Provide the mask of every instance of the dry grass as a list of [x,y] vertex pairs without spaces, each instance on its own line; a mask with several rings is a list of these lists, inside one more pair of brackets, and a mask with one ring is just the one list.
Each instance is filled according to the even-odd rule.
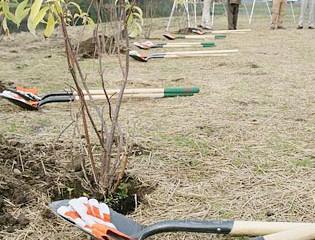
[[[269,31],[268,19],[256,17],[250,33],[229,35],[226,40],[217,40],[218,49],[231,49],[238,48],[240,52],[225,58],[175,59],[151,60],[147,63],[131,62],[129,87],[200,86],[201,92],[193,97],[123,102],[121,114],[122,127],[129,134],[132,141],[149,149],[151,153],[135,157],[129,162],[128,172],[148,185],[158,184],[155,191],[146,196],[147,203],[139,206],[131,217],[141,223],[148,224],[167,219],[221,219],[279,221],[314,221],[315,189],[314,185],[315,149],[315,112],[314,63],[315,55],[314,32],[310,30],[297,30],[288,15],[286,22],[289,28],[284,31]],[[0,69],[1,73],[0,80],[5,83],[11,81],[31,87],[38,87],[42,93],[62,89],[68,84],[72,84],[62,47],[62,39],[57,36],[45,42],[23,33],[1,42],[0,47],[2,54]],[[6,138],[14,138],[37,142],[54,140],[70,121],[68,104],[46,105],[40,112],[22,112],[1,99],[0,114],[0,132]],[[3,239],[85,239],[81,233],[60,221],[42,221],[39,212],[49,201],[46,195],[38,196],[37,206],[32,205],[13,211],[22,211],[32,220],[29,228],[13,233],[0,233]],[[118,85],[120,79],[116,61],[107,57],[106,77],[110,88]],[[86,60],[81,63],[88,77],[88,82],[92,88],[98,86],[96,60]],[[232,238],[180,233],[182,234],[166,235],[163,239],[228,239]],[[218,17],[216,29],[226,28],[226,17]],[[240,18],[240,28],[249,28],[244,18]],[[153,33],[158,37],[164,31],[162,26]],[[61,137],[67,138],[72,135],[69,129]],[[60,155],[60,162],[65,157]]]

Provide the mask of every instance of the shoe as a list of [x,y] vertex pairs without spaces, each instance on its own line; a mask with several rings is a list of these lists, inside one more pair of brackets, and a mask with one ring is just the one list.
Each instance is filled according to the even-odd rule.
[[212,27],[207,26],[199,25],[203,30],[212,30]]
[[272,26],[271,25],[270,30],[275,30],[275,28],[276,27]]
[[303,26],[300,25],[296,28],[299,29],[303,29]]
[[310,26],[309,25],[308,29],[314,29],[314,27]]
[[207,30],[212,30],[212,28],[210,27],[202,27],[202,29]]
[[212,27],[204,26],[200,24],[201,25],[197,25],[197,27],[202,28],[204,30],[212,30]]
[[286,28],[282,26],[278,26],[277,29],[281,29],[282,30],[286,29]]

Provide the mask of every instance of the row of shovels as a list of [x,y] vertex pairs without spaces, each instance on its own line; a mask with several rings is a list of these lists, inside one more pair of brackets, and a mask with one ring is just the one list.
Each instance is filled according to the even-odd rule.
[[311,240],[315,239],[315,223],[289,222],[270,222],[248,221],[222,220],[166,220],[147,226],[138,223],[116,212],[108,207],[105,203],[99,202],[95,199],[89,199],[85,197],[81,197],[76,199],[55,201],[50,204],[50,208],[56,215],[94,237],[98,239],[119,240],[142,240],[154,235],[167,232],[193,232],[213,234],[228,234],[232,236],[244,236],[253,237],[248,240]]
[[[38,89],[33,89],[23,88],[18,86],[15,88],[9,88],[1,93],[0,92],[0,97],[1,97],[22,108],[28,110],[38,110],[44,105],[50,103],[67,102],[71,102],[79,99],[79,94],[75,91],[62,91],[50,92],[42,96],[38,95]],[[166,88],[144,88],[130,89],[126,89],[125,88],[123,98],[134,98],[138,99],[147,98],[164,98],[182,96],[192,96],[200,91],[198,87],[170,87]],[[119,95],[120,89],[106,89],[106,95],[104,90],[90,90],[88,94],[86,91],[82,91],[85,100],[105,100],[108,98],[115,98]]]
[[[170,58],[193,57],[222,57],[226,56],[230,53],[234,53],[239,51],[236,48],[231,50],[201,51],[172,52],[156,53],[152,53],[148,55],[142,54],[134,50],[129,52],[129,55],[136,60],[143,62],[147,62],[149,60],[153,58]],[[164,43],[166,42],[158,43],[154,43],[148,40],[143,42],[134,42],[135,46],[141,49],[146,50],[154,48],[207,48],[214,47],[217,45],[213,42],[172,42]],[[243,30],[224,30],[212,31],[211,34],[202,33],[196,30],[197,35],[180,35],[164,34],[163,36],[169,40],[184,39],[224,39],[227,35],[218,35],[224,33],[245,33],[251,30],[249,29],[245,29]]]

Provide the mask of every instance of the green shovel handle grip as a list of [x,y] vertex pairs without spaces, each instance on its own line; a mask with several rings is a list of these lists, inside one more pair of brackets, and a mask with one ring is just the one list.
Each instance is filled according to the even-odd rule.
[[191,87],[187,88],[181,87],[168,87],[170,88],[165,88],[164,90],[164,94],[170,93],[172,94],[176,94],[193,93],[199,93],[200,91],[201,90],[197,87]]

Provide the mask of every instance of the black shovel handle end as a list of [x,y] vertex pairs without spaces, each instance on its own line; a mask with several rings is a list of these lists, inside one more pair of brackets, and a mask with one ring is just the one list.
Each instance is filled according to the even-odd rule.
[[53,97],[47,98],[40,101],[39,100],[38,108],[39,108],[44,105],[50,103],[67,102],[71,102],[75,100],[75,97],[72,95],[67,95],[69,96],[65,96]]
[[147,238],[153,235],[165,232],[180,232],[178,231],[187,232],[212,233],[213,234],[229,234],[233,227],[235,221],[227,220],[223,221],[215,220],[171,220],[169,221],[163,221],[149,226],[145,228],[141,231],[134,235],[132,235],[135,239],[142,240]]
[[177,38],[169,34],[163,34],[163,36],[169,40],[174,40]]

